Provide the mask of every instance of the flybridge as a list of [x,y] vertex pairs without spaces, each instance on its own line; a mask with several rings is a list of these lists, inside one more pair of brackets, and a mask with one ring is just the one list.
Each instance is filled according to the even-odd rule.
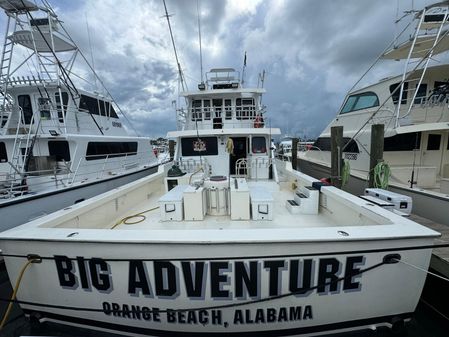
[[206,84],[202,83],[198,85],[198,90],[204,90],[208,88],[217,89],[236,89],[240,87],[240,73],[232,68],[214,68],[206,73]]

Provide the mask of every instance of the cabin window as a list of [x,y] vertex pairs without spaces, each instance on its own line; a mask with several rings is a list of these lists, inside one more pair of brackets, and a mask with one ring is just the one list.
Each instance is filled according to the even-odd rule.
[[138,144],[137,142],[89,142],[88,145],[86,155],[86,160],[95,160],[109,158],[126,156],[135,155],[137,154]]
[[202,102],[201,100],[193,100],[192,103],[192,121],[201,121],[202,119],[202,110],[201,106]]
[[213,99],[213,105],[216,119],[221,117],[222,109],[223,102],[222,99]]
[[106,112],[107,116],[111,118],[115,118],[117,119],[119,118],[113,106],[110,102],[106,101],[105,100],[105,104]]
[[55,95],[55,99],[58,116],[59,122],[63,123],[67,109],[68,105],[68,93],[66,92],[61,92],[62,96],[62,106],[59,92],[56,92]]
[[427,84],[422,83],[417,90],[416,97],[415,96],[414,104],[422,104],[426,102],[427,92]]
[[266,141],[265,137],[252,137],[252,153],[265,153],[267,152]]
[[430,134],[428,135],[427,150],[438,150],[440,149],[441,139],[441,135],[439,134]]
[[398,134],[394,136],[384,138],[384,151],[411,151],[420,148],[421,136],[421,132],[416,132],[413,133]]
[[100,115],[105,116],[107,116],[108,115],[106,107],[106,102],[101,100],[98,100],[99,106]]
[[4,142],[0,142],[0,163],[6,163],[8,160],[6,147]]
[[19,95],[18,98],[18,103],[22,111],[23,122],[26,124],[30,124],[32,119],[33,113],[32,107],[31,100],[29,95]]
[[204,114],[204,119],[206,120],[210,120],[211,118],[211,110],[210,108],[211,104],[210,100],[203,100]]
[[48,144],[49,152],[50,156],[54,156],[56,157],[56,161],[64,161],[68,162],[71,160],[70,153],[69,145],[67,141],[49,141]]
[[379,105],[379,100],[376,94],[372,92],[368,92],[349,96],[344,106],[340,113],[341,114],[349,113],[350,112],[369,108],[374,107]]
[[[396,83],[391,85],[390,85],[389,89],[393,102],[395,105],[398,103],[400,94],[400,84],[402,83]],[[406,104],[407,102],[408,86],[408,82],[404,82],[403,92],[401,102],[401,104]],[[396,89],[397,87],[397,91]]]
[[98,100],[95,98],[84,95],[81,95],[80,100],[79,108],[85,111],[85,112],[89,112],[94,115],[99,115],[99,111]]
[[106,115],[112,118],[118,118],[118,117],[111,103],[109,102],[100,100],[96,98],[84,95],[81,95],[80,100],[79,109],[83,110],[85,112],[89,112],[94,115],[100,115],[100,108],[101,104],[105,104],[105,109]]
[[194,137],[187,138],[181,138],[181,145],[182,155],[187,157],[188,156],[203,156],[218,155],[218,142],[216,137],[200,137],[202,138]]
[[225,119],[229,120],[232,119],[232,101],[229,99],[225,99]]
[[41,119],[46,120],[50,120],[51,118],[51,111],[50,113],[51,107],[51,102],[50,98],[46,97],[39,97],[38,100],[38,105]]
[[243,119],[247,119],[254,118],[255,116],[255,108],[254,99],[252,98],[239,98],[237,99],[236,100],[236,118],[240,120]]
[[[309,149],[312,151],[331,151],[331,141],[330,137],[319,137],[314,143],[312,147]],[[344,137],[343,140],[343,148],[344,148],[343,152],[352,153],[360,153],[357,142],[355,140],[348,137]]]

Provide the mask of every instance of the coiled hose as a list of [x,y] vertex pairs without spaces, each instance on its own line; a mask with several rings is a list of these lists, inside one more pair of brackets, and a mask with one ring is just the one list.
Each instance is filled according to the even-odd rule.
[[373,169],[374,173],[374,187],[379,188],[385,189],[388,187],[390,175],[391,175],[391,171],[389,165],[386,163],[382,161],[377,164]]

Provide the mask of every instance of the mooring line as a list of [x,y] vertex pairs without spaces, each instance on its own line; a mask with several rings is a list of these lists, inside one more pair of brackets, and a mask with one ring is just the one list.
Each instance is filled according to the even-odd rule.
[[399,262],[404,264],[421,271],[423,272],[431,275],[441,279],[447,282],[449,282],[449,279],[445,277],[429,271],[419,267],[407,262],[400,260],[396,260]]

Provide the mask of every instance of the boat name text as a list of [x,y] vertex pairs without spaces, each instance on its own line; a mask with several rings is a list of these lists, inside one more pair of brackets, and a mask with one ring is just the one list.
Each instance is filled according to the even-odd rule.
[[[319,294],[336,294],[342,291],[360,291],[362,275],[360,271],[366,260],[363,255],[351,256],[338,259],[334,257],[290,259],[215,261],[149,261],[137,260],[110,262],[100,258],[89,258],[79,257],[75,259],[59,255],[54,257],[60,287],[73,290],[80,288],[85,291],[92,291],[92,287],[101,292],[109,293],[120,287],[132,297],[140,296],[150,298],[173,299],[181,296],[196,300],[203,300],[207,298],[236,300],[254,299],[290,293],[298,297],[306,297],[315,291]],[[114,267],[117,268],[117,279],[114,283]],[[127,263],[127,273],[123,273],[125,265]],[[127,279],[122,278],[127,275]]]

